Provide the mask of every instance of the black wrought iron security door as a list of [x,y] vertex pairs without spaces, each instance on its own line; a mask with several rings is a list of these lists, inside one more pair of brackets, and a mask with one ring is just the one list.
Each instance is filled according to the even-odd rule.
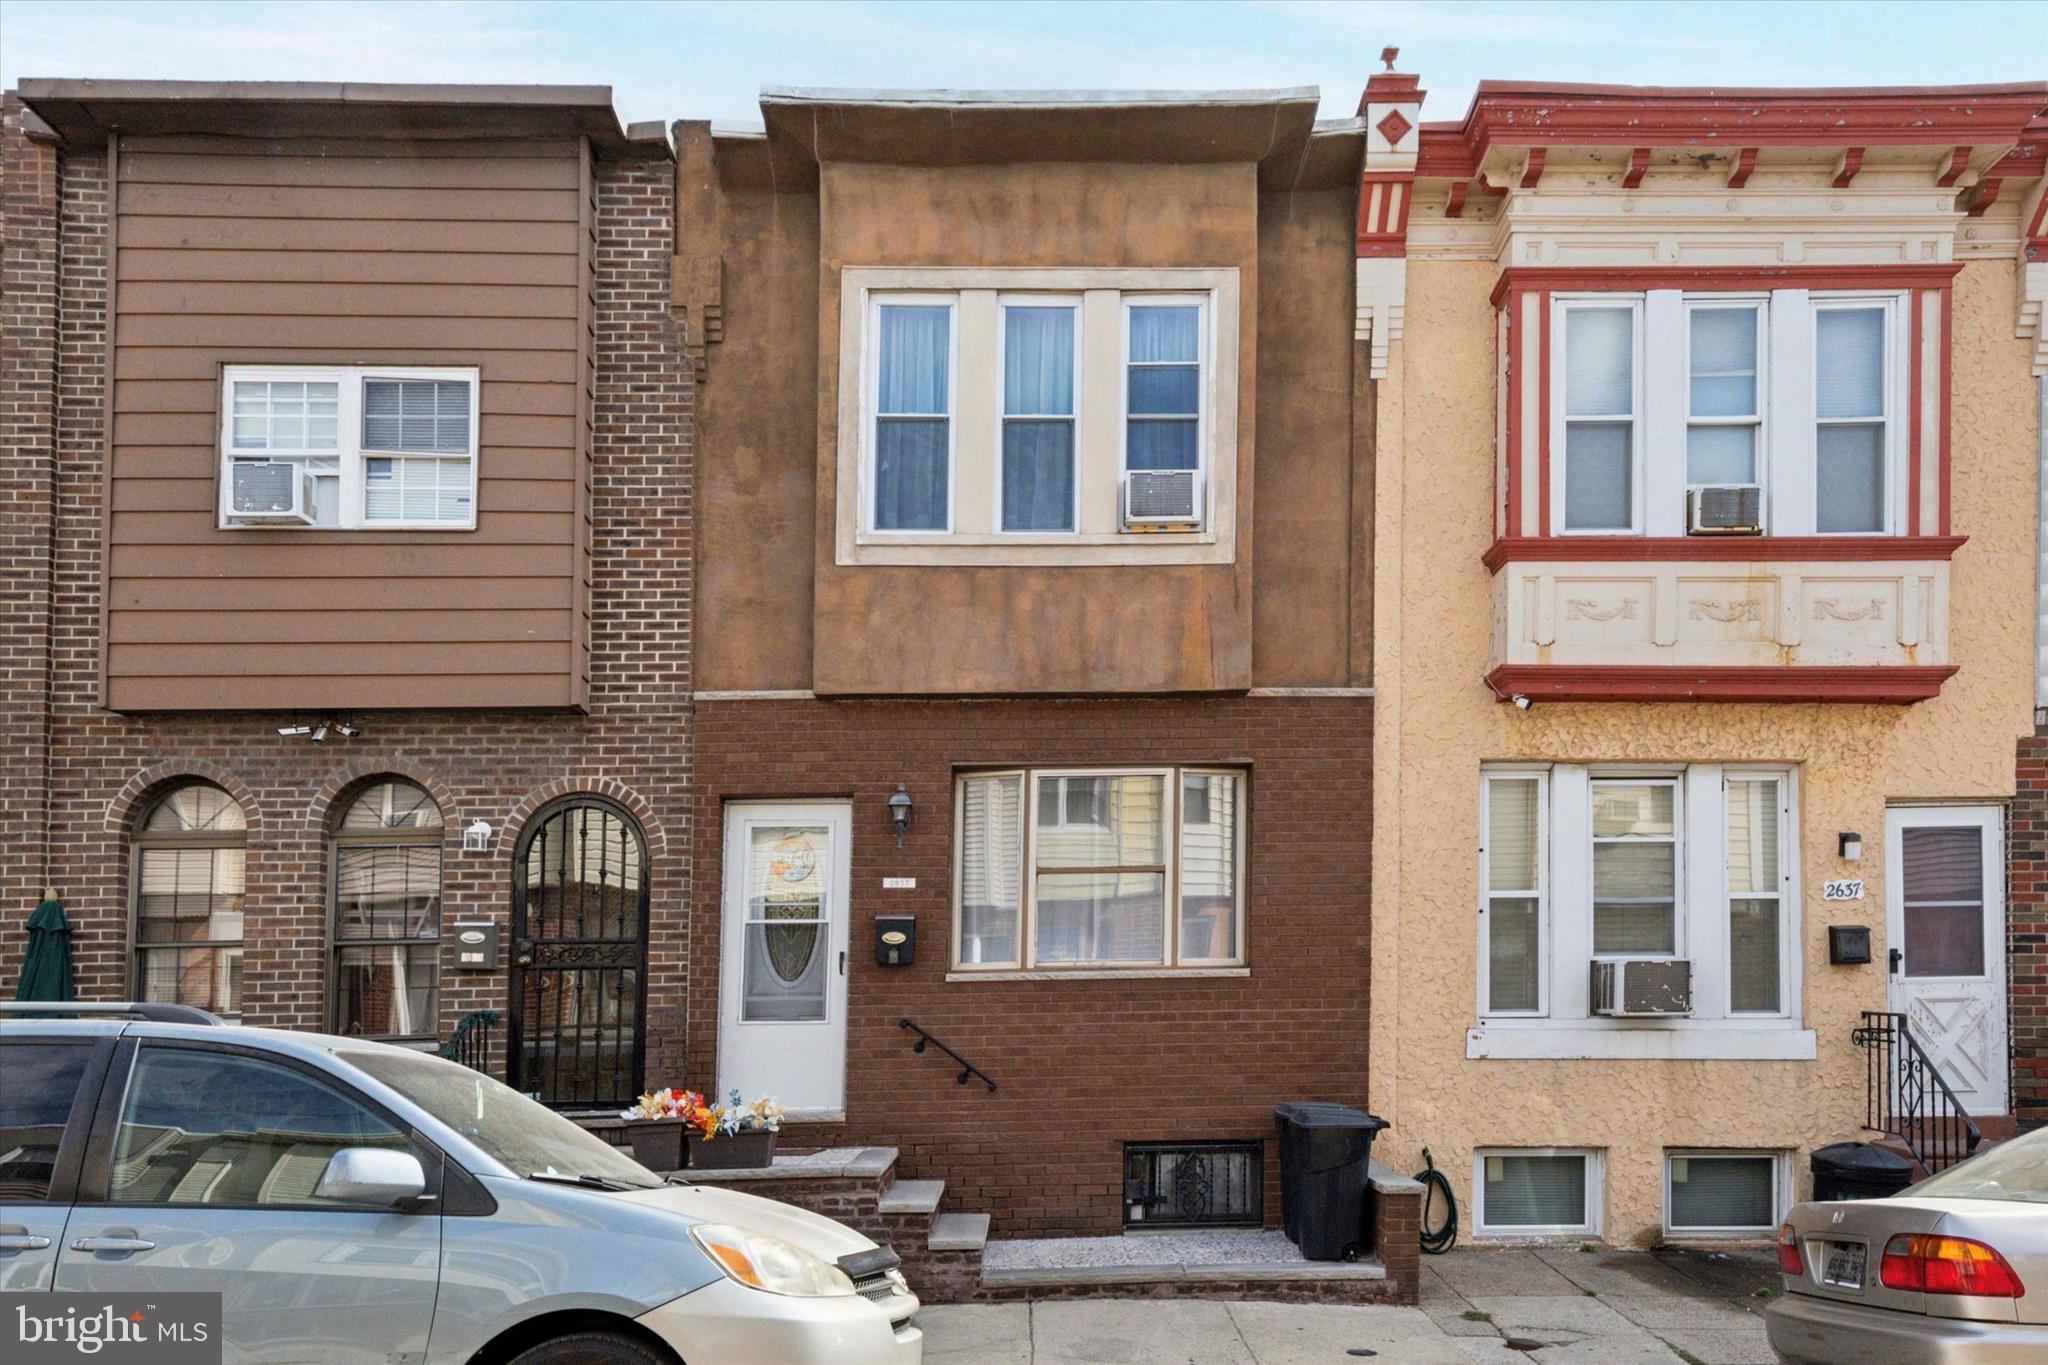
[[638,826],[618,807],[590,799],[573,799],[543,811],[530,828],[515,858],[509,1068],[511,1085],[557,1108],[621,1107],[643,1091],[646,943],[649,901],[645,845]]

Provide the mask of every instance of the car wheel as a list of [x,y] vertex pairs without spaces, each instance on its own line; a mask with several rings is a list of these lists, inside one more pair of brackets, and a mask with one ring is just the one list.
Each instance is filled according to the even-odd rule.
[[642,1342],[626,1335],[602,1330],[584,1330],[547,1340],[522,1352],[511,1360],[510,1365],[674,1365],[673,1357],[659,1353]]

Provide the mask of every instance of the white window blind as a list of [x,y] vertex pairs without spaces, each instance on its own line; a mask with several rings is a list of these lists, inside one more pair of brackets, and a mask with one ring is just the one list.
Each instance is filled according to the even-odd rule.
[[958,956],[962,965],[1013,964],[1019,961],[1019,928],[1023,904],[1022,867],[1022,773],[969,777],[961,783],[960,911]]
[[465,459],[406,457],[372,457],[364,461],[365,513],[366,521],[467,522],[470,513],[471,485],[469,462]]
[[1487,827],[1486,832],[1487,1003],[1489,1010],[1504,1013],[1535,1012],[1541,1006],[1540,935],[1543,881],[1541,863],[1542,778],[1531,774],[1493,777],[1486,784]]
[[415,453],[466,453],[470,447],[470,387],[468,381],[369,379],[363,383],[363,449],[368,450]]
[[1717,1155],[1675,1154],[1667,1156],[1667,1223],[1670,1228],[1718,1231],[1763,1230],[1773,1227],[1776,1217],[1776,1159],[1768,1155]]
[[1779,845],[1781,782],[1775,778],[1738,778],[1726,782],[1726,870],[1729,905],[1729,975],[1731,1012],[1777,1014],[1781,1008],[1781,934],[1783,887]]

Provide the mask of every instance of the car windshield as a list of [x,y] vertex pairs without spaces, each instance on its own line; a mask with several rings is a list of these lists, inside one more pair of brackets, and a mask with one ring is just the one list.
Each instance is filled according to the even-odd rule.
[[2048,1129],[2006,1143],[1920,1183],[1909,1190],[1912,1197],[2001,1200],[2048,1204]]
[[350,1051],[339,1053],[342,1059],[398,1092],[520,1176],[566,1179],[582,1178],[636,1188],[655,1188],[664,1182],[633,1159],[567,1119],[481,1073],[442,1059],[393,1052]]

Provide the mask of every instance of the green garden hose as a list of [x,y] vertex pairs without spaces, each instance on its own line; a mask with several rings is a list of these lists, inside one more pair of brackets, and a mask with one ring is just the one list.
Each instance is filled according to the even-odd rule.
[[[1426,1147],[1422,1150],[1426,1168],[1414,1177],[1424,1188],[1424,1201],[1419,1222],[1421,1249],[1425,1254],[1442,1254],[1450,1250],[1456,1242],[1458,1229],[1458,1214],[1454,1195],[1447,1177],[1435,1168],[1430,1151]],[[1432,1227],[1431,1208],[1440,1193],[1444,1208],[1444,1215],[1440,1224]]]

